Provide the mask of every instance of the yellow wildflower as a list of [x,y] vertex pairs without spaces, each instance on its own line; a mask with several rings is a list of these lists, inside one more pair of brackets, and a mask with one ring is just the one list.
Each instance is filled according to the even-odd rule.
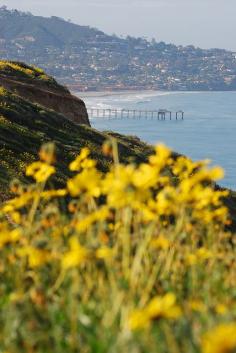
[[146,312],[141,310],[137,310],[133,312],[130,317],[129,320],[128,324],[130,329],[134,331],[136,330],[148,328],[149,327],[151,322],[150,318]]
[[104,220],[108,217],[109,213],[109,211],[107,207],[105,206],[90,214],[82,219],[77,221],[75,224],[76,230],[79,232],[83,232],[90,228],[93,223]]
[[135,187],[140,188],[144,188],[146,189],[157,185],[159,173],[156,172],[158,171],[154,167],[147,164],[141,164],[139,168],[137,169],[133,175],[132,182]]
[[10,215],[11,218],[14,223],[19,224],[20,224],[21,220],[21,216],[19,212],[12,212]]
[[67,192],[67,190],[65,189],[59,189],[57,190],[52,190],[44,191],[41,193],[41,197],[45,199],[50,199],[56,197],[62,197],[66,196]]
[[48,163],[41,162],[37,161],[39,162],[35,162],[28,166],[26,170],[26,175],[28,176],[32,176],[38,183],[47,181],[49,177],[55,173],[55,169],[54,167],[47,164]]
[[68,190],[70,194],[74,197],[79,195],[84,192],[91,196],[95,197],[99,197],[101,193],[100,182],[101,184],[101,173],[99,172],[95,169],[90,169],[92,170],[85,169],[79,174],[78,174],[73,178],[68,180],[67,185]]
[[85,147],[85,148],[82,149],[79,156],[77,156],[77,157],[74,161],[70,163],[69,167],[71,171],[79,171],[81,168],[81,163],[88,157],[90,153],[89,149]]
[[206,306],[201,300],[193,299],[191,300],[189,300],[187,304],[189,308],[193,311],[201,313],[205,313],[207,311],[207,307]]
[[10,243],[14,243],[18,242],[21,238],[22,234],[22,232],[18,227],[17,229],[11,230],[5,229],[1,230],[0,235],[0,249],[5,246],[5,245]]
[[213,257],[213,253],[209,250],[204,247],[202,247],[198,249],[193,253],[187,254],[186,259],[186,263],[191,266],[197,264],[197,263],[201,263],[210,259]]
[[215,310],[217,314],[221,315],[225,315],[228,311],[228,309],[226,305],[222,304],[218,304],[215,306]]
[[193,171],[197,166],[197,163],[192,162],[191,160],[186,157],[182,156],[181,156],[179,157],[178,157],[174,164],[172,169],[174,174],[177,176],[179,176],[181,179],[182,180],[188,177]]
[[165,145],[161,144],[159,144],[155,149],[156,154],[150,157],[149,160],[150,164],[154,166],[159,170],[161,170],[166,166],[172,161],[170,157],[171,155],[171,150],[166,147]]
[[223,179],[225,174],[223,169],[220,167],[215,167],[211,169],[210,172],[210,178],[215,181],[222,179]]
[[86,159],[81,162],[81,167],[84,169],[90,169],[95,167],[97,163],[97,162],[91,159]]
[[199,248],[196,252],[196,255],[199,260],[203,260],[201,261],[207,260],[213,257],[213,255],[212,251],[209,250],[204,247]]
[[176,298],[174,294],[173,293],[169,293],[162,297],[157,297],[153,298],[146,308],[146,310],[151,318],[155,319],[163,317],[164,318],[176,319],[180,317],[181,315],[181,311],[180,307],[176,305]]
[[162,249],[165,250],[169,249],[169,248],[171,244],[171,243],[167,238],[163,236],[158,236],[160,237],[154,238],[151,242],[151,247],[158,249]]
[[190,266],[195,265],[197,262],[197,256],[194,254],[187,254],[186,259],[186,264]]
[[26,246],[18,250],[17,253],[20,257],[28,257],[29,266],[33,268],[39,267],[43,265],[49,261],[51,257],[50,254],[50,252],[44,249],[40,249],[30,246]]
[[163,318],[172,319],[176,319],[180,317],[182,313],[181,308],[176,305],[176,298],[174,294],[169,293],[162,297],[157,297],[153,298],[147,306],[143,309],[138,309],[133,312],[130,317],[129,321],[129,325],[132,330],[141,329],[147,327],[153,319],[154,320]]
[[108,259],[113,257],[114,251],[114,250],[108,247],[104,246],[96,250],[96,257],[99,259]]
[[156,210],[160,216],[174,214],[177,210],[176,205],[174,201],[176,193],[175,187],[167,186],[160,192],[159,192],[156,198],[156,205],[154,206]]
[[76,237],[72,237],[69,242],[70,246],[70,250],[63,255],[61,264],[63,269],[68,269],[72,267],[76,267],[82,263],[88,258],[89,252],[85,247],[81,246],[81,245]]
[[227,323],[225,324],[221,324],[205,334],[202,341],[202,353],[231,353],[235,352],[236,348],[236,323]]
[[135,169],[133,165],[124,166],[122,165],[118,165],[115,171],[113,170],[106,174],[105,178],[102,183],[102,192],[107,195],[107,203],[112,207],[116,208],[121,208],[126,206],[131,206],[135,208],[147,198],[147,196],[150,196],[149,191],[140,189],[136,187],[133,183],[134,181]]
[[31,192],[27,192],[17,197],[12,199],[6,202],[3,207],[2,210],[4,213],[11,213],[15,210],[19,209],[25,206],[29,203],[31,202],[35,195],[35,193]]

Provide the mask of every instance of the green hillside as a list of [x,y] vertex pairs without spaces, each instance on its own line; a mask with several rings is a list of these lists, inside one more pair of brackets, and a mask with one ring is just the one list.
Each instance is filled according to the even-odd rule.
[[52,89],[57,92],[60,91],[60,92],[69,93],[68,89],[61,85],[57,83],[57,82],[53,77],[48,75],[41,69],[34,66],[30,66],[26,64],[21,62],[9,61],[0,61],[0,77],[5,77],[9,79],[16,80],[20,80],[21,83],[33,84],[33,85],[37,84],[40,88],[43,87],[47,89]]

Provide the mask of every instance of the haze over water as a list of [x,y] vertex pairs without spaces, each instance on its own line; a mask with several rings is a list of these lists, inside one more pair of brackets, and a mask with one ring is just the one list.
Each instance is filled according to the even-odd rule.
[[92,126],[99,130],[112,130],[123,134],[134,135],[151,144],[162,142],[177,152],[188,156],[195,160],[207,159],[211,159],[213,164],[222,166],[225,170],[226,175],[224,180],[220,182],[220,185],[236,190],[236,108],[236,92],[172,92],[168,93],[162,92],[138,92],[132,93],[91,96],[84,94],[82,96],[88,108],[92,107],[97,108],[111,108],[149,110],[167,109],[173,111],[183,110],[185,113],[185,117],[184,121],[162,121],[139,119],[110,120],[99,118],[92,118],[91,121]]

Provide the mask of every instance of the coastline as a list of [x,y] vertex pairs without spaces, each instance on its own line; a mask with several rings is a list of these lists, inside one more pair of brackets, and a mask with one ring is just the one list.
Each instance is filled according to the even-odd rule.
[[86,97],[91,98],[95,98],[111,96],[117,96],[134,95],[141,94],[154,95],[164,93],[172,93],[169,91],[164,91],[144,90],[139,90],[141,91],[133,90],[128,91],[122,90],[124,91],[103,91],[99,92],[89,91],[85,92],[75,91],[71,91],[73,95],[78,95],[82,98]]
[[87,98],[99,98],[113,96],[128,96],[126,95],[134,96],[138,94],[139,95],[155,96],[164,95],[185,94],[189,94],[210,93],[219,93],[232,92],[236,92],[236,90],[227,90],[229,91],[224,90],[220,91],[218,90],[214,91],[210,90],[206,91],[205,90],[201,91],[180,91],[158,90],[132,90],[110,91],[78,91],[71,89],[71,93],[82,98],[86,97]]

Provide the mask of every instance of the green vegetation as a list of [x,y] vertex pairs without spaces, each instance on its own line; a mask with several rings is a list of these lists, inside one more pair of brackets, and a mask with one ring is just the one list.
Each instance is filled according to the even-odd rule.
[[[58,158],[57,163],[58,172],[57,181],[63,183],[68,175],[67,165],[79,152],[82,147],[88,146],[92,152],[93,157],[99,161],[99,165],[101,169],[106,169],[112,159],[102,156],[101,151],[102,143],[107,139],[108,133],[101,133],[83,125],[77,125],[67,119],[63,116],[36,104],[33,104],[1,88],[0,93],[0,193],[3,200],[9,195],[7,191],[10,180],[14,177],[24,178],[25,166],[37,158],[37,154],[39,149],[42,144],[48,141],[54,141],[56,145]],[[138,161],[144,161],[147,155],[152,152],[152,147],[148,146],[137,139],[115,135],[120,140],[119,147],[123,162],[127,161],[132,158]]]
[[0,73],[5,73],[10,76],[13,74],[15,75],[17,74],[20,76],[27,78],[42,78],[50,79],[50,77],[45,75],[43,70],[29,66],[25,64],[17,62],[5,61],[0,61]]
[[63,86],[58,84],[56,80],[51,76],[47,75],[43,70],[34,66],[30,66],[24,63],[16,61],[10,61],[0,60],[0,77],[6,77],[9,79],[14,79],[19,80],[23,82],[38,84],[42,84],[46,87],[47,86],[50,88],[58,89],[66,93],[70,92]]

